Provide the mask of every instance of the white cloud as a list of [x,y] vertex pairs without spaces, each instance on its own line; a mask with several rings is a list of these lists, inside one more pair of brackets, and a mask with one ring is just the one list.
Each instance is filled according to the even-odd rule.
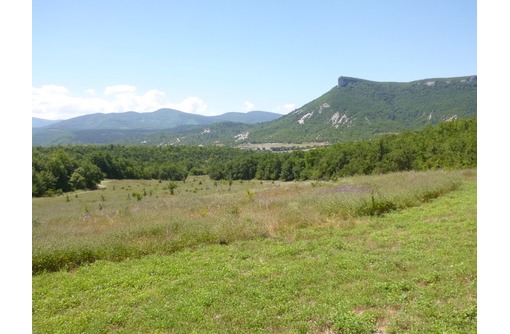
[[287,114],[296,109],[295,104],[293,103],[288,103],[281,106],[277,106],[274,110],[274,112],[280,113],[283,114]]
[[213,115],[207,112],[208,105],[201,99],[202,98],[197,97],[188,97],[179,103],[175,104],[169,104],[168,108],[171,108],[186,112],[199,114],[206,115]]
[[255,105],[253,103],[246,101],[244,103],[244,110],[248,112],[249,111],[253,111],[255,109]]
[[104,96],[97,96],[95,89],[86,89],[86,97],[74,96],[66,87],[54,85],[44,85],[46,86],[32,88],[32,116],[47,119],[66,119],[92,113],[107,113],[133,111],[140,112],[151,112],[163,108],[170,108],[179,110],[184,112],[207,115],[208,113],[208,106],[201,98],[193,96],[186,98],[179,102],[173,102],[169,100],[165,93],[159,90],[150,90],[142,94],[138,93],[135,86],[127,85],[119,85],[107,87],[103,90]]

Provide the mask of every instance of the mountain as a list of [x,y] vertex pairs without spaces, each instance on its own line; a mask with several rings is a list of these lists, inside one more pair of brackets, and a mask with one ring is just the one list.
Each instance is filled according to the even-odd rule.
[[246,141],[253,143],[280,142],[289,143],[319,141],[337,142],[369,139],[382,134],[421,129],[427,125],[434,125],[459,118],[476,118],[477,108],[477,76],[426,79],[406,83],[388,82],[377,82],[349,77],[340,77],[336,86],[326,93],[298,109],[283,117],[251,129]]
[[117,113],[98,113],[80,116],[66,120],[53,124],[48,128],[54,129],[71,130],[109,130],[113,129],[126,130],[141,130],[139,129],[149,130],[173,128],[182,125],[209,124],[213,122],[211,119],[205,116],[185,113],[174,109],[161,109],[156,111],[148,113],[129,112]]
[[268,122],[277,119],[283,115],[270,112],[262,111],[251,111],[246,113],[236,112],[229,112],[221,115],[215,116],[211,116],[211,118],[218,121],[227,122],[234,122],[248,124],[252,124]]
[[231,113],[209,117],[185,113],[170,109],[164,109],[149,113],[96,114],[79,117],[40,128],[33,129],[32,140],[34,145],[80,144],[173,145],[222,145],[235,146],[264,143],[298,144],[318,143],[322,144],[371,139],[385,134],[419,130],[427,126],[462,118],[477,118],[477,76],[425,79],[409,82],[379,82],[344,76],[339,77],[336,85],[323,95],[284,116],[265,112]]
[[46,126],[32,128],[32,145],[93,144],[121,143],[133,142],[133,138],[144,138],[154,134],[157,138],[162,130],[180,133],[187,129],[193,131],[197,125],[202,132],[202,127],[221,122],[232,122],[246,124],[255,124],[269,121],[279,118],[282,114],[260,111],[253,111],[246,113],[231,112],[216,116],[206,116],[188,113],[172,109],[162,109],[147,113],[130,112],[118,113],[99,113],[86,115],[52,123]]
[[32,118],[32,128],[35,128],[47,126],[61,121],[58,120],[50,120],[33,117]]
[[146,141],[161,144],[183,145],[210,144],[258,148],[282,147],[287,148],[299,143],[301,147],[324,145],[330,143],[372,139],[385,134],[419,130],[427,126],[462,118],[476,118],[477,108],[477,76],[472,76],[449,78],[438,78],[426,79],[404,83],[396,82],[378,82],[355,78],[340,76],[337,85],[321,96],[289,114],[268,122],[238,129],[236,134],[224,125],[218,129],[213,126],[196,130],[189,129],[178,134],[169,132],[160,136],[155,140],[149,136]]
[[170,129],[185,125],[206,125],[224,121],[228,121],[251,124],[270,121],[282,116],[281,114],[259,111],[254,111],[246,113],[241,113],[231,112],[216,116],[206,116],[188,113],[172,109],[160,109],[156,111],[147,113],[140,113],[131,111],[122,113],[97,113],[77,117],[51,124],[51,129],[76,130],[85,130],[118,129],[127,130],[131,129],[142,130],[140,129],[149,130]]

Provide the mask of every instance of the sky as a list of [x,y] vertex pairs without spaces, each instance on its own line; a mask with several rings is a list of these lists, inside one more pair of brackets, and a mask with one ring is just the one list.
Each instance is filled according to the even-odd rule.
[[86,114],[133,111],[151,112],[161,108],[172,108],[186,112],[207,115],[260,110],[286,114],[321,96],[335,86],[339,76],[348,76],[377,81],[405,82],[429,78],[477,75],[477,2],[472,0],[392,1],[361,0],[347,1],[230,0],[144,1],[77,1],[33,0],[32,5],[32,116],[47,119],[66,119]]

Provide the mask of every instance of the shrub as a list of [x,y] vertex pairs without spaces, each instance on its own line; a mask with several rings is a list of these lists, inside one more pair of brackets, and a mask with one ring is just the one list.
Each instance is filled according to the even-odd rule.
[[362,334],[377,333],[376,321],[374,317],[370,315],[365,313],[358,315],[354,313],[351,312],[347,313],[341,313],[337,315],[334,319],[334,329],[338,330],[339,333],[346,334]]
[[172,181],[171,180],[168,184],[167,188],[170,192],[173,196],[174,194],[174,190],[178,187],[177,183],[176,183]]

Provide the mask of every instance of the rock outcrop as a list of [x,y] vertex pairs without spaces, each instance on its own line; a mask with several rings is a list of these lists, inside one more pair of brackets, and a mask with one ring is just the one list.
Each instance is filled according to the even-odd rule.
[[349,77],[340,76],[338,79],[338,87],[345,87],[350,84],[354,83],[358,81],[358,79]]

